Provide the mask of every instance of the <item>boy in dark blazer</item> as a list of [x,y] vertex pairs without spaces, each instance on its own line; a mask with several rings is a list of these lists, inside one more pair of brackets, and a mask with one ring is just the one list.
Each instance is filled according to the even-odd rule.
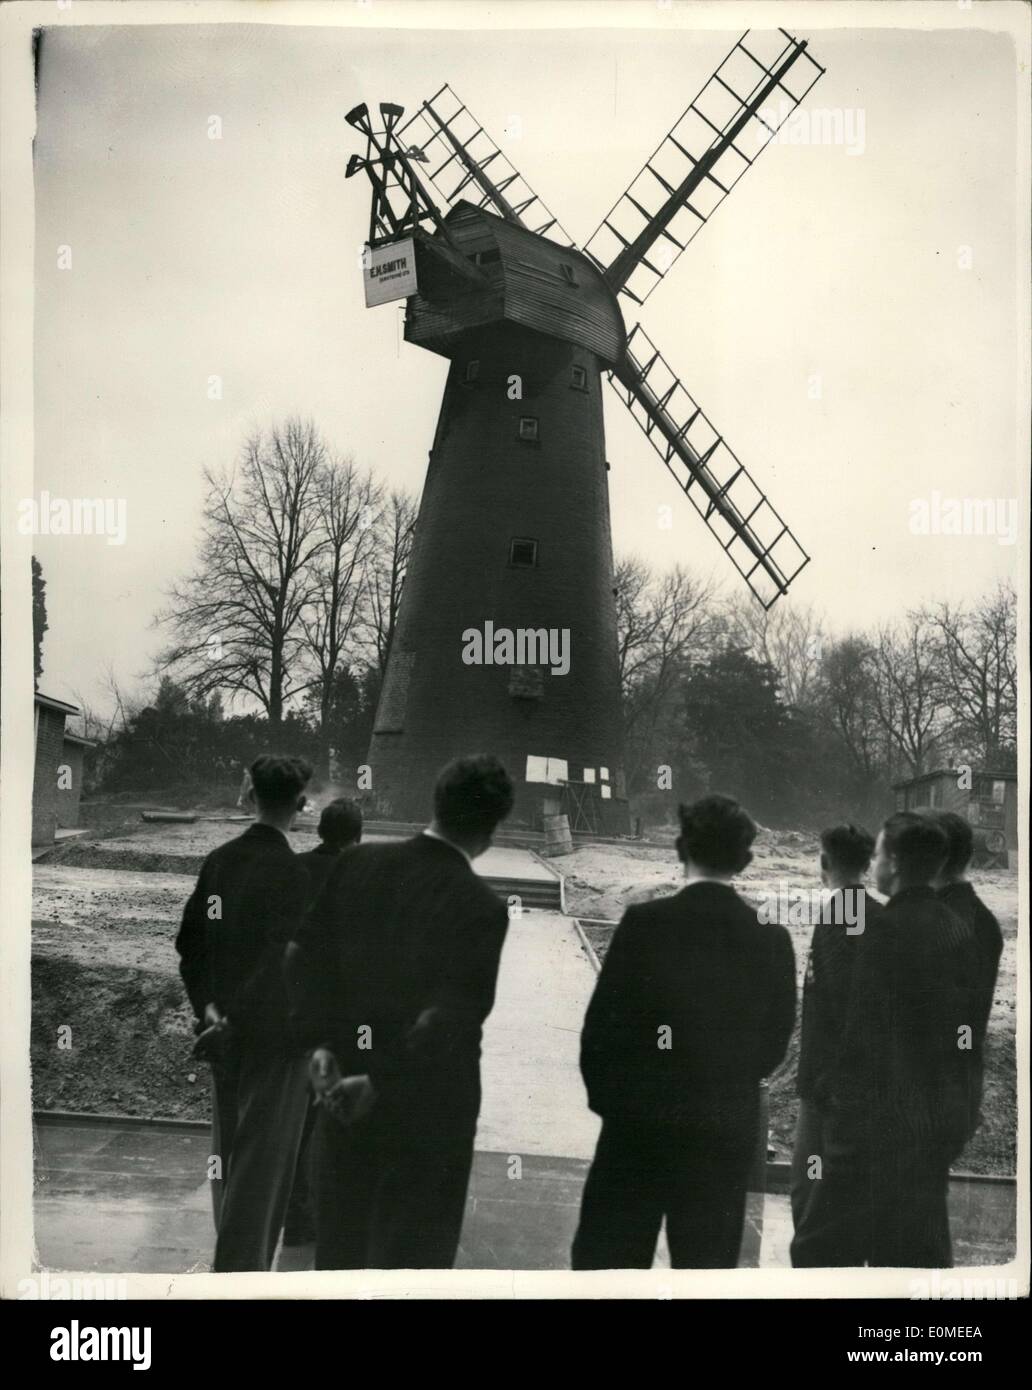
[[288,955],[288,972],[298,1036],[313,1048],[310,1075],[320,1102],[313,1142],[317,1269],[447,1268],[454,1264],[462,1223],[480,1101],[480,1042],[483,1022],[491,1011],[508,918],[506,906],[471,867],[513,805],[513,785],[497,758],[460,758],[443,770],[435,790],[434,820],[426,831],[401,843],[358,846],[341,856]]
[[979,896],[966,876],[973,852],[974,840],[971,823],[954,812],[936,811],[925,812],[942,829],[947,839],[947,858],[933,885],[941,902],[969,925],[974,934],[979,960],[975,999],[971,1102],[971,1127],[973,1132],[979,1123],[984,1074],[984,1053],[985,1039],[994,998],[998,969],[1003,947],[1003,936],[997,919]]
[[978,1010],[978,955],[973,929],[948,909],[931,886],[947,858],[947,838],[940,827],[923,815],[903,811],[887,819],[878,837],[874,865],[876,886],[889,900],[876,921],[865,930],[852,979],[840,1061],[827,1103],[823,1170],[803,1230],[797,1231],[791,1254],[795,1266],[862,1265],[897,1267],[948,1267],[951,1263],[947,1200],[949,1169],[969,1136],[974,1036]]
[[[814,925],[804,984],[797,1077],[799,1108],[792,1167],[791,1202],[796,1237],[805,1243],[807,1216],[822,1179],[828,1097],[834,1093],[836,1071],[840,1064],[854,972],[867,928],[877,920],[882,905],[863,888],[876,841],[864,828],[850,823],[830,827],[821,834],[820,869],[822,882],[831,893],[821,904],[821,920]],[[830,1251],[829,1264],[853,1264],[852,1250]]]
[[[308,874],[310,901],[314,902],[333,869],[340,854],[361,842],[363,822],[361,806],[350,798],[337,798],[323,806],[318,824],[319,846],[296,856]],[[311,1141],[316,1115],[315,1107],[310,1098],[292,1189],[285,1219],[283,1239],[285,1247],[309,1244],[315,1237],[311,1174]]]
[[348,798],[336,798],[322,808],[317,828],[320,842],[315,848],[297,856],[309,875],[311,900],[314,903],[334,867],[340,853],[360,843],[362,838],[363,823],[362,810],[357,802]]
[[311,767],[300,759],[265,755],[251,764],[249,800],[256,806],[256,821],[247,831],[208,855],[184,912],[176,942],[182,978],[198,1021],[199,1053],[211,1061],[213,1074],[213,1155],[219,1162],[211,1184],[217,1235],[214,1262],[215,1272],[269,1270],[284,1218],[307,1106],[305,1060],[289,1037],[286,994],[282,976],[284,951],[303,920],[309,892],[307,874],[285,838],[296,813],[303,808]]
[[782,1061],[795,1020],[795,969],[791,939],[783,926],[760,924],[756,912],[731,888],[730,879],[749,864],[756,827],[737,801],[713,794],[680,809],[681,833],[676,845],[689,882],[677,895],[627,909],[614,935],[589,1006],[582,1035],[581,1066],[591,1109],[603,1117],[602,1131],[585,1188],[573,1253],[574,1269],[650,1267],[664,1217],[673,1268],[720,1268],[736,1266],[744,1221],[747,1175],[756,1148],[760,1082]]

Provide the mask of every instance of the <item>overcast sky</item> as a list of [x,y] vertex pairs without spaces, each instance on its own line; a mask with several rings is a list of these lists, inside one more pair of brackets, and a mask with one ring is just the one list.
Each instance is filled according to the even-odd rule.
[[[737,37],[738,33],[387,33],[297,27],[128,27],[47,31],[40,70],[37,143],[36,492],[126,499],[128,532],[122,547],[97,537],[39,538],[49,613],[43,691],[96,698],[108,663],[127,684],[147,669],[161,638],[150,626],[164,586],[192,564],[203,490],[202,467],[231,463],[249,429],[294,412],[311,416],[331,443],[394,484],[420,489],[447,363],[400,340],[401,305],[364,309],[358,255],[368,227],[369,183],[343,179],[348,155],[362,146],[343,116],[358,101],[394,100],[411,109],[447,80],[581,245]],[[1016,497],[1020,441],[1014,46],[973,27],[952,33],[827,31],[810,35],[813,54],[828,70],[806,104],[864,112],[864,153],[838,146],[771,145],[637,316],[814,558],[792,592],[825,608],[835,628],[877,623],[930,596],[967,597],[1018,567],[1018,550],[989,537],[914,537],[907,528],[913,498]],[[719,549],[612,392],[606,409],[615,550],[723,574]],[[657,525],[662,504],[674,505],[674,530]],[[223,379],[222,400],[208,399],[210,376]],[[208,139],[209,117],[221,117],[222,140]],[[72,267],[58,269],[58,247],[71,247]],[[502,137],[518,116],[521,138]]]

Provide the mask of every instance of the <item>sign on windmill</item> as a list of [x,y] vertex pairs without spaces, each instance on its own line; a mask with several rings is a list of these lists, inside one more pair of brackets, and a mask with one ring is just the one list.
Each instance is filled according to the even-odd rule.
[[411,237],[398,242],[376,247],[368,247],[363,257],[363,277],[366,307],[373,307],[396,300],[407,298],[418,291],[415,244]]

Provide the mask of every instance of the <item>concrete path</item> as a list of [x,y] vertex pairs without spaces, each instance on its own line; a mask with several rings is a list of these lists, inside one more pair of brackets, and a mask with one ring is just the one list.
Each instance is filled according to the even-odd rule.
[[492,879],[518,879],[548,883],[555,879],[555,875],[527,850],[513,847],[494,845],[472,863],[479,876]]
[[[600,1123],[588,1109],[578,1066],[580,1028],[596,977],[571,920],[555,913],[528,911],[511,922],[503,954],[494,1008],[485,1029],[482,1069],[483,1102],[458,1264],[460,1268],[567,1269],[582,1187]],[[205,1128],[97,1125],[40,1125],[35,1208],[38,1246],[45,1267],[103,1272],[172,1272],[209,1268],[213,1237],[205,1166],[210,1145]],[[278,1267],[282,1270],[311,1268],[312,1247],[282,1250]]]
[[476,1148],[495,1152],[586,1159],[592,1157],[600,1123],[589,1109],[579,1070],[579,1039],[584,1016],[595,982],[595,973],[581,945],[572,920],[558,914],[530,911],[511,921],[502,958],[494,1009],[485,1026],[482,1068],[482,1103]]
[[[173,1273],[210,1270],[213,1235],[209,1190],[203,1176],[210,1146],[206,1129],[200,1125],[38,1124],[35,1203],[36,1242],[42,1267],[57,1271]],[[511,1155],[477,1151],[457,1267],[469,1269],[567,1269],[586,1163],[581,1159],[522,1156],[520,1177],[514,1179]],[[949,1203],[956,1266],[1003,1265],[1014,1257],[1015,1193],[1014,1185],[953,1180]],[[792,1220],[786,1194],[751,1195],[740,1266],[787,1269]],[[278,1267],[282,1271],[311,1269],[312,1246],[282,1250]],[[667,1264],[660,1251],[655,1268]]]

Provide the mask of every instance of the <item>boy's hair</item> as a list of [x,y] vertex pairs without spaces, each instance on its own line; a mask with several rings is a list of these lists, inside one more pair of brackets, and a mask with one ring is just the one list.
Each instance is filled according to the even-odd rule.
[[901,877],[911,884],[928,884],[941,870],[947,857],[949,843],[945,830],[929,817],[910,810],[891,815],[882,827],[885,851],[897,859]]
[[756,825],[737,801],[724,795],[712,794],[687,805],[681,804],[678,809],[681,831],[676,843],[678,855],[682,861],[689,859],[700,867],[724,874],[737,873],[750,862],[752,844],[757,832]]
[[928,810],[922,813],[943,830],[947,841],[947,856],[942,872],[950,876],[962,875],[972,858],[974,847],[974,838],[972,826],[966,819],[952,811]]
[[312,775],[312,767],[304,760],[295,756],[260,755],[251,765],[250,772],[255,798],[260,807],[272,810],[284,810],[294,804],[307,785]]
[[514,791],[512,781],[500,761],[496,757],[483,755],[459,758],[446,765],[439,774],[434,791],[434,811],[436,820],[443,829],[461,838],[491,835],[498,824],[508,816],[514,803]]
[[362,832],[363,820],[361,809],[356,801],[346,798],[338,798],[328,803],[323,807],[318,824],[318,833],[322,841],[329,845],[341,847],[360,841]]
[[863,827],[850,822],[826,828],[821,834],[820,841],[822,850],[832,866],[839,871],[860,877],[868,868],[875,846],[875,838]]

